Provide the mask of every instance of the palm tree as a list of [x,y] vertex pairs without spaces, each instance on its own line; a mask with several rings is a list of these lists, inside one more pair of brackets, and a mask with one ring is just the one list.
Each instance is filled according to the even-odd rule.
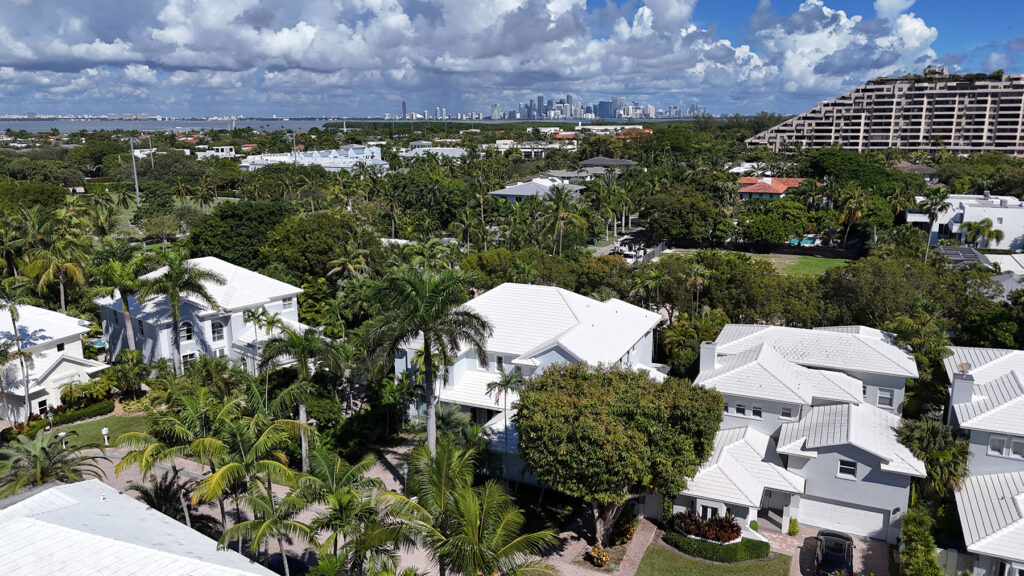
[[295,382],[279,394],[274,403],[278,408],[294,404],[298,405],[299,422],[303,425],[300,435],[301,439],[302,471],[309,472],[308,441],[306,426],[306,402],[313,391],[313,376],[318,364],[328,356],[330,348],[318,329],[308,328],[301,332],[285,327],[279,334],[270,338],[266,343],[263,350],[261,365],[266,366],[274,362],[287,359],[294,360],[297,375]]
[[588,220],[581,213],[575,193],[567,187],[562,185],[553,185],[543,199],[544,213],[541,217],[540,221],[542,228],[552,234],[553,248],[552,253],[554,256],[556,248],[558,254],[562,254],[562,243],[566,227],[583,229],[586,225]]
[[947,201],[949,193],[940,188],[938,189],[929,189],[926,193],[923,201],[918,204],[918,209],[927,215],[929,224],[928,236],[926,242],[926,248],[923,262],[927,263],[931,242],[931,230],[939,215],[952,205]]
[[131,481],[128,485],[128,489],[137,492],[140,500],[151,508],[208,536],[212,536],[218,532],[217,520],[210,515],[198,512],[191,508],[188,503],[189,494],[195,489],[197,482],[191,479],[184,479],[179,477],[180,470],[173,466],[171,470],[145,484]]
[[967,466],[970,449],[969,437],[955,434],[952,428],[934,420],[904,420],[898,435],[899,442],[909,448],[914,455],[925,463],[927,475],[923,482],[923,491],[926,496],[941,499],[958,488],[968,473]]
[[296,539],[307,543],[314,538],[314,534],[308,525],[295,518],[308,507],[307,503],[294,492],[290,492],[283,497],[278,497],[268,485],[257,482],[252,485],[250,491],[240,496],[241,502],[254,513],[254,518],[234,525],[223,533],[218,543],[219,547],[226,547],[229,542],[236,538],[247,538],[251,540],[251,551],[257,555],[261,548],[272,540],[276,542],[281,553],[285,576],[290,576],[287,553],[284,544],[285,539]]
[[63,441],[58,435],[40,430],[33,437],[23,434],[16,437],[6,448],[0,449],[0,497],[6,497],[16,493],[25,486],[37,486],[52,481],[74,482],[82,480],[84,476],[103,478],[104,474],[96,460],[110,460],[104,456],[91,455],[87,453],[92,450],[104,451],[104,447],[97,443],[89,443],[74,445],[69,445],[65,442],[78,434],[73,430],[68,432]]
[[333,276],[337,275],[342,278],[350,278],[359,277],[365,274],[369,269],[366,258],[369,253],[368,251],[359,247],[355,242],[350,241],[337,247],[339,251],[338,256],[327,264],[332,268],[327,272],[327,276]]
[[864,191],[858,188],[846,191],[847,197],[840,220],[846,227],[843,239],[843,246],[846,247],[848,235],[851,228],[861,219],[863,215],[865,195]]
[[508,398],[509,394],[514,393],[518,395],[524,388],[524,379],[520,370],[516,369],[508,371],[502,366],[498,368],[499,375],[499,379],[488,384],[486,390],[488,395],[494,394],[498,400],[499,396],[504,402],[503,418],[504,422],[504,430],[503,428],[505,450],[503,452],[503,478],[507,472],[507,449],[509,445],[508,414]]
[[67,311],[65,288],[68,283],[81,284],[85,283],[85,272],[83,264],[87,258],[87,245],[82,241],[71,236],[58,239],[48,246],[34,249],[26,255],[29,261],[25,271],[28,275],[38,277],[37,288],[40,294],[49,286],[56,282],[59,287],[60,306],[63,313]]
[[311,475],[298,479],[299,492],[307,502],[326,505],[327,509],[317,515],[311,526],[317,534],[325,532],[329,535],[320,545],[321,551],[330,551],[337,556],[340,543],[349,541],[357,537],[363,526],[374,521],[378,515],[376,507],[369,497],[371,489],[378,486],[379,480],[365,476],[377,462],[375,455],[368,455],[354,465],[350,465],[337,455],[324,448],[317,448],[310,453]]
[[427,444],[432,454],[436,449],[435,385],[432,359],[436,353],[441,357],[454,356],[464,343],[472,346],[482,366],[487,364],[486,341],[493,331],[488,321],[473,310],[462,305],[468,298],[469,277],[458,271],[446,271],[436,274],[416,269],[396,269],[379,286],[372,297],[382,311],[369,325],[365,334],[364,348],[374,353],[379,366],[393,365],[395,352],[422,339],[424,352],[424,381],[426,396]]
[[27,424],[31,415],[30,382],[28,364],[31,360],[31,353],[24,350],[24,336],[18,324],[19,314],[16,297],[8,291],[0,289],[0,308],[5,308],[10,316],[13,334],[11,340],[14,344],[15,351],[8,355],[19,360],[22,376],[24,392],[25,408],[24,422]]
[[961,229],[969,243],[976,245],[978,240],[984,241],[988,246],[988,243],[993,241],[996,243],[1000,242],[1004,239],[1005,235],[1003,231],[998,229],[994,229],[992,220],[989,218],[983,218],[982,220],[974,222],[970,221],[962,223]]
[[129,300],[137,295],[144,282],[139,279],[141,268],[141,259],[137,257],[125,262],[114,260],[109,261],[96,268],[95,274],[103,285],[99,290],[100,293],[111,294],[117,292],[121,300],[123,318],[129,350],[136,350],[134,328],[131,316]]
[[176,374],[182,375],[180,343],[181,307],[183,297],[202,301],[214,309],[218,305],[209,292],[208,284],[223,285],[226,281],[222,275],[214,271],[202,268],[181,254],[170,253],[164,256],[164,266],[156,271],[153,278],[146,279],[139,290],[139,296],[143,299],[155,296],[163,296],[167,298],[172,320],[172,332],[173,360]]
[[533,558],[555,543],[554,533],[546,530],[530,534],[520,534],[524,519],[522,512],[513,506],[510,498],[495,481],[489,481],[482,486],[473,488],[476,452],[445,442],[438,446],[436,455],[432,455],[426,446],[420,445],[410,452],[408,462],[409,475],[406,495],[389,492],[381,493],[381,503],[406,526],[437,563],[441,576],[451,573],[467,575],[494,574],[558,574],[557,570]]

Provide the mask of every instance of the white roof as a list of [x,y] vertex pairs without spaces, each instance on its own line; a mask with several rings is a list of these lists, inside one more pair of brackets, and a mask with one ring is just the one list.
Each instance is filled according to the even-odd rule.
[[466,305],[488,320],[494,330],[487,343],[488,352],[516,355],[515,362],[529,364],[533,357],[558,346],[582,362],[593,364],[618,362],[632,346],[661,321],[660,315],[615,299],[602,302],[557,287],[506,283],[496,287],[469,301]]
[[774,442],[766,435],[749,427],[737,427],[718,431],[715,438],[713,451],[709,460],[703,464],[697,474],[687,482],[687,487],[681,494],[738,505],[760,507],[764,489],[800,494],[804,492],[805,480],[784,468],[775,450]]
[[[109,365],[93,360],[61,353],[63,354],[52,355],[44,359],[39,356],[34,356],[28,364],[30,384],[30,390],[39,390],[45,381],[61,364],[66,363],[79,364],[89,376],[110,367]],[[24,379],[18,362],[10,362],[0,367],[0,390],[15,396],[20,396],[24,394]],[[57,385],[65,382],[56,382]]]
[[961,428],[1011,434],[1024,434],[1024,351],[1004,349],[967,347],[951,347],[952,354],[943,360],[948,375],[951,381],[959,365],[969,366],[968,372],[974,379],[971,401],[951,405]]
[[[57,312],[29,305],[17,305],[19,336],[25,349],[46,344],[47,342],[63,340],[88,333],[89,329],[86,321]],[[8,341],[14,338],[14,330],[8,310],[3,310],[0,314],[0,341]]]
[[716,340],[718,355],[736,354],[762,343],[769,343],[786,360],[807,367],[832,369],[845,372],[854,371],[914,378],[918,377],[916,362],[908,352],[894,344],[891,335],[869,327],[829,327],[811,330],[799,328],[759,325],[727,324]]
[[[489,440],[488,449],[497,453],[514,454],[518,454],[518,433],[514,421],[518,410],[510,409],[506,418],[501,411],[484,425],[485,432]],[[505,434],[506,428],[506,419],[507,421],[507,435]]]
[[154,510],[98,480],[88,480],[73,484],[51,486],[27,497],[17,496],[0,503],[0,530],[5,536],[0,541],[0,556],[3,560],[3,574],[11,576],[36,576],[40,574],[58,574],[62,576],[138,575],[183,576],[273,576],[273,572],[233,551],[219,550],[215,541]]
[[571,190],[576,191],[581,190],[585,187],[566,183],[554,177],[546,178],[535,178],[529,181],[514,184],[498,190],[491,191],[490,194],[500,196],[514,196],[518,197],[535,196],[544,196],[549,192],[552,186],[561,185]]
[[410,158],[423,157],[429,155],[434,155],[442,157],[462,158],[466,153],[466,149],[459,147],[431,147],[421,147],[405,151],[399,153],[400,157]]
[[1020,562],[1024,562],[1024,471],[967,477],[955,495],[963,533],[967,549],[971,552]]
[[836,404],[813,407],[806,412],[798,422],[784,424],[781,428],[778,443],[780,453],[816,458],[818,448],[849,444],[881,458],[881,470],[922,478],[926,474],[924,464],[896,439],[901,420],[899,416],[867,403],[857,404]]
[[715,369],[701,372],[694,382],[723,394],[810,405],[814,399],[859,403],[862,399],[862,386],[859,380],[837,372],[809,369],[789,361],[773,349],[773,345],[763,343],[744,350],[737,354],[720,358]]
[[[204,286],[220,309],[231,311],[250,309],[267,304],[273,300],[302,293],[302,289],[214,257],[200,257],[189,261],[202,269],[222,275],[226,281],[223,285],[204,281]],[[156,296],[146,300],[141,306],[134,297],[129,300],[132,314],[152,324],[159,324],[170,321],[170,313],[166,297]],[[116,293],[112,296],[99,299],[96,303],[121,311],[120,296]],[[189,298],[187,301],[201,310],[213,311],[205,302]],[[166,267],[162,267],[142,277],[155,279],[166,272]]]
[[[496,395],[487,393],[487,385],[500,380],[500,375],[482,371],[467,370],[458,380],[456,385],[448,387],[441,387],[438,397],[440,401],[466,406],[485,408],[492,410],[500,410],[506,405],[506,401],[503,397],[499,399]],[[510,392],[507,401],[507,406],[511,407],[518,399],[518,393]]]

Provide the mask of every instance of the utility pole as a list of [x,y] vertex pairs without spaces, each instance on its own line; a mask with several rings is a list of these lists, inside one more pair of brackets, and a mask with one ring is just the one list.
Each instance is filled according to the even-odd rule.
[[155,153],[155,149],[153,143],[151,134],[147,136],[150,142],[150,154],[149,154],[151,161],[151,170],[155,170],[154,159]]

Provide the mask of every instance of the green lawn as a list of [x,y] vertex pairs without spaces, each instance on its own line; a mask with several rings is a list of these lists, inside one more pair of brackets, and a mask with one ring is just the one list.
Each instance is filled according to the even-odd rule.
[[143,432],[147,431],[148,418],[144,416],[116,416],[112,415],[100,419],[56,427],[56,432],[76,431],[79,435],[70,442],[77,444],[95,442],[102,445],[103,441],[101,430],[105,427],[109,428],[109,438],[112,445],[119,435],[128,432]]
[[842,259],[823,258],[811,256],[798,256],[793,260],[785,262],[776,263],[777,269],[781,272],[789,275],[812,276],[820,275],[830,269],[844,265],[849,261]]
[[673,550],[657,544],[652,544],[647,550],[635,576],[704,576],[711,573],[717,576],[785,576],[789,575],[790,557],[779,553],[773,560],[756,560],[733,564],[715,564],[693,559]]

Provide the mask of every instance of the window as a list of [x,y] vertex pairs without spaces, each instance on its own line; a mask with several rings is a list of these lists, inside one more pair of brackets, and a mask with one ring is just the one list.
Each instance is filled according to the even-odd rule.
[[752,416],[756,418],[762,418],[762,408],[758,406],[753,406],[752,409]]
[[224,348],[219,348],[221,349],[216,349],[214,352],[214,357],[224,357],[228,354],[226,354],[226,349]]
[[894,392],[892,389],[882,388],[878,388],[878,405],[884,407],[892,407],[894,403]]
[[190,322],[181,322],[179,329],[179,340],[185,342],[192,341],[194,337],[194,333],[193,326]]
[[498,372],[501,372],[504,368],[504,362],[503,357],[497,355],[496,360],[496,368]]
[[736,414],[741,415],[745,415],[746,413],[746,409],[745,405],[741,404],[737,404],[735,408]]
[[866,385],[862,385],[862,398],[867,398],[867,387]]
[[1010,451],[1011,455],[1017,457],[1024,458],[1024,439],[1014,439],[1011,443],[1011,447]]
[[198,358],[198,354],[194,352],[182,355],[182,368],[188,368],[192,362],[193,362]]
[[729,411],[729,407],[728,403],[725,403],[724,406],[724,413],[728,413]]
[[287,297],[282,299],[282,308],[286,310],[294,308],[294,297]]
[[216,321],[211,324],[212,340],[215,342],[219,342],[224,340],[224,325],[220,322]]
[[46,398],[38,401],[37,405],[39,414],[45,414],[48,410],[47,402]]
[[142,320],[137,320],[138,335],[143,335],[144,333],[144,326]]
[[856,478],[857,468],[857,462],[846,460],[839,460],[838,475],[844,477]]
[[787,407],[785,407],[780,410],[780,416],[781,418],[792,419],[792,409]]
[[703,519],[707,520],[719,516],[719,512],[717,507],[702,505],[701,510],[701,515]]
[[1002,217],[998,217],[997,220],[997,224],[1003,224],[1003,219]]
[[1002,455],[1005,451],[1007,440],[1005,437],[995,436],[991,436],[989,440],[989,454],[996,455]]
[[63,343],[59,343],[58,345],[57,343],[56,350],[58,352],[63,352],[65,349],[65,344]]

